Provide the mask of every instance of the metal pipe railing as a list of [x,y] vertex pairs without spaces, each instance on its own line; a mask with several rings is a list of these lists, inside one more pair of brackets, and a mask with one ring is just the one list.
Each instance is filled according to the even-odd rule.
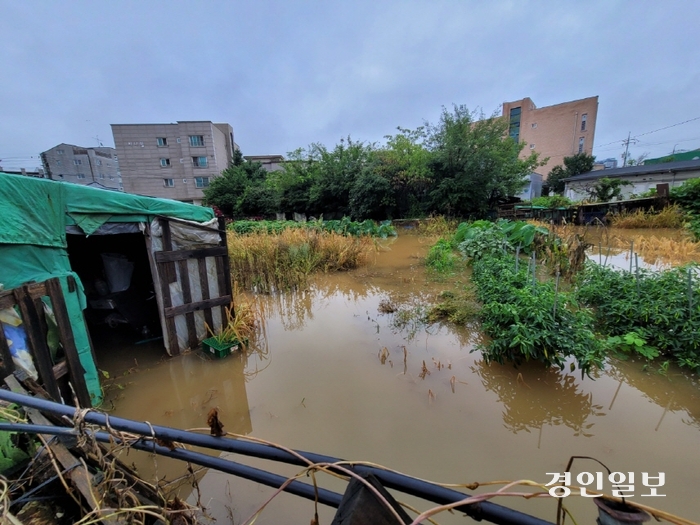
[[[202,447],[301,466],[307,466],[306,462],[290,453],[272,446],[235,439],[205,435],[167,427],[134,421],[90,410],[84,414],[84,422],[148,437]],[[455,502],[470,496],[468,494],[414,478],[406,475],[363,465],[344,465],[359,474],[371,473],[385,486],[441,505]],[[553,525],[553,523],[488,501],[455,508],[475,519],[488,521],[497,525]],[[74,407],[61,404],[31,396],[0,390],[0,399],[10,402],[67,417],[73,419],[77,411]],[[312,463],[333,463],[344,461],[337,458],[303,451],[294,451]],[[147,449],[153,451],[150,442]]]

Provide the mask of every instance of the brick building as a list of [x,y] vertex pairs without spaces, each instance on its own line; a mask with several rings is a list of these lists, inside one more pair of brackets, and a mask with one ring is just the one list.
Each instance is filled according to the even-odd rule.
[[592,154],[598,106],[598,97],[596,96],[544,107],[538,109],[530,98],[503,103],[502,115],[509,119],[509,134],[514,140],[526,143],[520,157],[525,157],[534,151],[540,154],[540,159],[550,158],[547,164],[536,170],[546,178],[554,166],[563,164],[563,158],[582,152]]
[[125,192],[172,199],[197,204],[202,204],[204,188],[208,187],[210,181],[228,167],[233,157],[235,145],[232,126],[224,123],[218,124],[207,121],[181,121],[171,124],[111,124]]

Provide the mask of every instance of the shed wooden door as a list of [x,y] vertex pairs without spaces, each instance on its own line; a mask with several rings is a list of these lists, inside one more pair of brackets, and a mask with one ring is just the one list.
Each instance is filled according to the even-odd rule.
[[[175,248],[173,241],[171,222],[178,222],[179,227],[183,222],[167,218],[159,218],[162,235],[162,250],[153,252],[155,267],[154,283],[159,289],[159,302],[166,349],[170,355],[177,355],[186,348],[195,349],[207,335],[203,327],[204,323],[214,331],[218,330],[226,320],[226,308],[232,307],[232,288],[225,225],[222,218],[218,222],[219,245],[189,249]],[[188,223],[188,227],[198,228],[196,224]]]

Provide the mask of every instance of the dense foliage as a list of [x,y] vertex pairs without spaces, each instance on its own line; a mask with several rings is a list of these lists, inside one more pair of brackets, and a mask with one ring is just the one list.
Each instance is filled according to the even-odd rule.
[[677,268],[659,272],[652,272],[639,269],[637,273],[623,272],[590,263],[580,277],[577,292],[581,301],[595,308],[597,324],[601,331],[612,336],[623,336],[634,333],[650,347],[656,349],[663,355],[674,358],[680,365],[695,369],[700,368],[700,294],[697,267]]
[[697,240],[700,240],[700,179],[692,179],[685,182],[680,186],[670,190],[670,197],[673,202],[678,204],[688,213],[688,226]]
[[503,118],[470,112],[463,106],[456,106],[451,110],[443,109],[439,121],[411,130],[399,128],[396,135],[386,137],[386,144],[380,145],[343,138],[332,149],[318,143],[289,153],[280,170],[268,173],[259,163],[244,161],[239,155],[233,164],[204,191],[206,204],[217,206],[227,216],[237,218],[256,216],[271,218],[277,213],[289,215],[296,213],[337,220],[348,215],[352,220],[421,217],[436,213],[464,217],[486,217],[503,198],[519,193],[526,184],[526,176],[541,165],[535,152],[523,159],[518,158],[525,144],[514,142],[507,134],[507,121]]
[[550,193],[555,193],[561,195],[564,193],[565,187],[564,179],[583,173],[591,171],[595,161],[595,157],[584,153],[580,153],[563,159],[563,165],[557,165],[551,170],[547,178],[546,184],[548,185]]
[[533,276],[529,266],[522,264],[516,271],[516,259],[513,255],[495,252],[482,255],[474,260],[472,280],[476,286],[478,299],[483,303],[480,316],[483,328],[492,340],[482,348],[484,359],[502,363],[507,361],[516,364],[532,360],[539,361],[548,366],[556,365],[563,368],[567,358],[571,356],[575,358],[582,373],[589,373],[592,367],[602,367],[603,345],[596,337],[593,328],[593,318],[588,311],[579,307],[573,294],[560,292],[552,282],[541,283]]
[[248,220],[234,221],[227,226],[228,230],[240,234],[262,233],[269,234],[278,234],[289,229],[294,229],[331,232],[349,236],[368,236],[385,238],[398,235],[389,221],[384,221],[380,225],[370,220],[355,222],[346,217],[341,220],[332,220],[326,221],[320,220],[304,222],[286,221],[256,221]]

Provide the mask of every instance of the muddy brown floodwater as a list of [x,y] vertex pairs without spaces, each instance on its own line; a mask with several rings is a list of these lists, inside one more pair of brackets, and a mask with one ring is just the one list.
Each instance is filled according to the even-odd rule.
[[[700,467],[700,397],[696,378],[672,367],[665,376],[639,362],[610,360],[593,380],[573,373],[532,366],[521,367],[486,365],[474,348],[480,334],[462,327],[409,325],[401,330],[395,328],[395,314],[380,314],[378,308],[382,300],[417,309],[434,301],[440,291],[455,285],[431,281],[421,264],[430,242],[410,234],[386,243],[373,265],[355,271],[317,277],[309,290],[264,298],[267,314],[267,342],[249,356],[234,355],[220,361],[209,361],[195,354],[160,360],[157,345],[113,348],[100,364],[120,380],[121,387],[110,390],[117,415],[182,428],[203,427],[208,409],[218,405],[225,430],[258,437],[290,447],[348,459],[374,462],[422,478],[451,484],[526,479],[547,483],[551,472],[563,472],[571,455],[596,457],[614,471],[635,472],[634,500],[694,520],[700,516],[700,501],[697,490]],[[270,496],[272,489],[211,471],[200,474],[201,502],[220,523],[241,523]],[[265,509],[256,523],[308,523],[313,515],[313,503],[283,493]],[[182,475],[183,466],[160,459],[155,468],[152,459],[132,452],[128,460],[136,463],[145,477]],[[555,522],[556,501],[504,498],[498,502]],[[594,522],[596,511],[591,500],[570,497],[564,501],[580,524]],[[664,497],[643,497],[642,472],[665,473]],[[292,476],[298,468],[235,457],[240,461]],[[603,468],[590,461],[576,460],[573,472],[599,472]],[[342,492],[344,484],[318,474],[322,486]],[[447,514],[436,517],[439,523],[469,523],[469,519]],[[321,506],[321,523],[329,523],[334,511]],[[431,504],[400,497],[426,510]],[[182,493],[194,504],[197,495],[189,490]],[[382,347],[389,351],[383,363],[380,357]],[[429,373],[421,373],[424,362]]]

